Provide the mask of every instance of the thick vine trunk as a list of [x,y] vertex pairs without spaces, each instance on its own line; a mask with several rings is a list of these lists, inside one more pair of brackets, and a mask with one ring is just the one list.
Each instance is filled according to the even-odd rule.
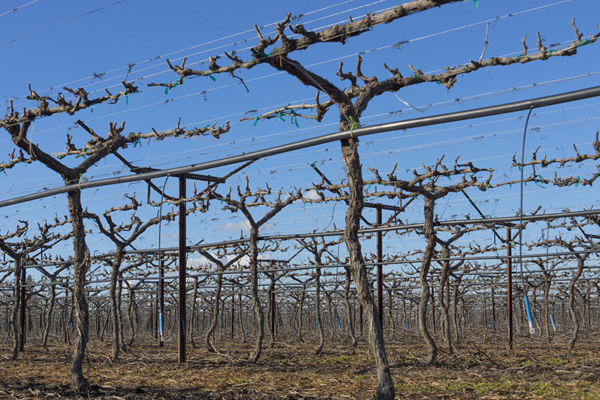
[[74,351],[71,369],[71,381],[73,390],[78,393],[86,393],[89,387],[89,383],[83,374],[83,361],[89,336],[89,308],[85,291],[85,282],[88,269],[88,255],[87,246],[85,240],[85,231],[83,221],[83,211],[81,205],[80,191],[72,191],[68,193],[68,199],[69,211],[73,228],[73,243],[74,247],[73,262],[73,292],[75,315],[75,325],[77,332],[77,336],[75,340]]
[[239,311],[238,315],[239,327],[239,331],[241,332],[242,338],[242,343],[246,343],[247,339],[246,338],[246,331],[243,322],[243,311],[242,296],[243,295],[239,294]]
[[444,244],[442,247],[442,258],[444,259],[438,292],[439,303],[442,311],[443,331],[443,335],[445,342],[445,346],[446,350],[452,353],[452,343],[450,329],[450,319],[448,299],[447,286],[449,279],[450,266],[449,255],[449,246]]
[[119,358],[120,347],[119,343],[120,329],[119,319],[120,313],[116,310],[118,309],[117,296],[117,285],[119,273],[119,268],[122,258],[122,252],[117,248],[113,262],[110,280],[109,297],[112,320],[113,333],[112,342],[112,353],[111,357],[114,362]]
[[128,319],[130,326],[131,331],[130,334],[130,339],[128,345],[130,348],[133,344],[135,339],[136,327],[135,317],[136,311],[135,292],[133,287],[128,287]]
[[[366,267],[363,258],[358,233],[363,205],[363,187],[362,168],[360,163],[356,139],[344,139],[342,143],[342,154],[346,169],[348,180],[349,200],[345,224],[344,240],[346,244],[351,268],[359,302],[363,307],[369,334],[368,339],[376,363],[378,379],[377,400],[393,400],[395,396],[394,388],[386,353],[381,322],[377,314],[377,309],[370,290]],[[341,126],[341,128],[349,128],[349,126]]]
[[273,299],[272,294],[275,289],[275,282],[272,278],[267,292],[268,316],[268,331],[270,336],[270,340],[269,347],[274,349],[275,343],[275,334],[274,329],[275,323],[272,319],[274,318],[274,314],[273,309],[274,305],[272,301]]
[[10,359],[13,361],[17,359],[19,350],[19,330],[18,315],[21,303],[21,262],[19,257],[14,259],[15,264],[14,275],[14,294],[13,307],[11,315],[11,325],[13,333],[13,347]]
[[220,272],[217,277],[215,296],[215,299],[213,307],[213,317],[210,325],[205,335],[205,344],[208,352],[216,352],[211,342],[211,336],[214,332],[218,323],[219,319],[222,283],[222,275]]
[[255,347],[248,360],[248,364],[255,364],[260,357],[262,350],[262,345],[264,338],[264,314],[260,302],[258,291],[258,228],[253,226],[250,231],[250,254],[251,284],[251,296],[253,304],[255,319],[255,324],[257,331]]
[[544,323],[547,343],[550,344],[552,339],[550,328],[551,320],[550,322],[549,301],[549,292],[551,284],[551,279],[548,275],[544,284]]
[[304,285],[299,303],[299,307],[297,313],[297,335],[298,339],[300,342],[304,342],[304,340],[302,336],[303,322],[303,307],[306,296],[306,285]]
[[350,338],[354,354],[356,351],[358,342],[355,336],[354,329],[351,316],[350,292],[351,280],[351,272],[349,268],[346,268],[346,274],[344,296],[347,323],[346,324],[346,334]]
[[571,337],[568,342],[568,348],[573,349],[576,342],[577,341],[580,328],[579,320],[578,320],[575,308],[575,284],[582,274],[584,266],[584,259],[580,255],[578,258],[578,268],[575,274],[571,280],[569,286],[569,297],[568,306],[571,318],[573,325],[573,332]]
[[434,206],[434,199],[425,196],[424,201],[424,235],[427,241],[427,244],[420,273],[421,298],[419,306],[419,325],[421,334],[426,344],[428,353],[426,364],[429,365],[434,364],[437,353],[437,347],[427,328],[427,315],[428,301],[430,297],[430,287],[428,281],[428,275],[431,262],[433,255],[436,242],[433,230]]
[[126,351],[126,347],[124,337],[124,326],[123,322],[124,320],[121,309],[122,303],[122,293],[123,281],[119,279],[118,283],[117,294],[117,308],[116,310],[118,315],[117,319],[120,327],[120,334],[118,335],[119,341],[120,346],[122,351]]
[[50,295],[49,304],[46,312],[44,328],[42,334],[42,345],[45,351],[49,351],[47,347],[47,342],[52,320],[52,314],[54,307],[56,295],[56,288],[55,282],[51,282],[50,289]]
[[321,353],[324,346],[325,340],[325,336],[322,322],[321,305],[320,293],[321,289],[321,284],[320,279],[321,275],[320,258],[317,262],[315,281],[315,315],[318,333],[319,333],[319,345],[315,350],[315,354],[318,355]]
[[193,294],[193,298],[191,308],[191,320],[189,326],[189,331],[188,335],[190,339],[190,342],[193,348],[197,347],[194,340],[194,333],[196,329],[197,322],[196,313],[197,301],[198,279],[196,276],[194,279]]

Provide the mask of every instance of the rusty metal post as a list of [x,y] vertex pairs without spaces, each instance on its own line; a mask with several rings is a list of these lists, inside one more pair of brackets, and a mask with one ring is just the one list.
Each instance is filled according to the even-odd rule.
[[159,298],[160,286],[160,282],[161,281],[157,282],[157,294],[155,302],[155,323],[154,325],[155,331],[154,335],[155,339],[159,339],[159,312],[160,314],[159,307]]
[[[377,235],[377,298],[377,308],[378,314],[382,328],[383,330],[383,287],[382,266],[381,262],[383,257],[382,252],[382,232],[378,230]],[[379,228],[382,224],[382,208],[380,203],[378,203],[376,208],[377,212],[377,219],[376,223]]]
[[359,318],[360,334],[362,337],[363,333],[363,309],[362,304],[359,304]]
[[21,265],[21,281],[20,294],[21,298],[20,317],[20,330],[19,351],[24,351],[24,346],[26,335],[25,329],[26,311],[26,292],[25,288],[26,280],[26,269]]
[[512,259],[510,258],[512,255],[511,246],[512,242],[511,235],[511,229],[507,228],[507,291],[507,310],[508,332],[508,348],[511,349],[513,348],[513,307],[512,284]]
[[[178,360],[180,364],[186,362],[186,334],[185,330],[186,314],[186,296],[187,292],[186,287],[186,206],[184,201],[181,201],[179,205],[179,264],[178,268],[179,288],[178,298],[179,316],[179,332],[178,341],[179,355]],[[180,200],[185,199],[186,193],[186,176],[183,174],[179,176],[179,196]]]
[[159,276],[159,298],[160,312],[158,324],[159,330],[159,346],[164,348],[164,341],[165,315],[164,292],[164,263],[161,255],[158,255],[162,258],[160,259]]

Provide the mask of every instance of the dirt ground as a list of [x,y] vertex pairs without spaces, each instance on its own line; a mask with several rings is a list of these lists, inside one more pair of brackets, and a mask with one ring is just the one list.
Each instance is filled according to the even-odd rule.
[[[314,356],[316,337],[309,335],[306,343],[291,339],[277,341],[273,349],[269,348],[268,337],[259,365],[246,365],[245,359],[253,347],[253,343],[242,344],[219,339],[214,343],[218,353],[208,353],[196,338],[196,348],[188,347],[188,362],[184,365],[177,364],[177,348],[174,338],[169,340],[163,349],[148,338],[137,342],[115,362],[110,361],[110,345],[106,340],[102,343],[93,338],[88,348],[85,373],[92,386],[88,398],[123,399],[201,399],[230,400],[307,399],[371,399],[376,391],[376,375],[372,358],[367,354],[363,337],[356,354],[341,336],[327,341],[322,355]],[[516,336],[513,351],[506,350],[506,332],[484,332],[457,345],[452,354],[441,349],[436,366],[424,366],[425,352],[420,336],[402,331],[387,340],[387,347],[398,398],[417,399],[600,399],[600,345],[594,332],[584,332],[584,337],[571,352],[567,350],[565,335],[557,335],[551,345],[544,344],[542,339]],[[72,347],[64,344],[51,343],[49,352],[42,350],[39,339],[31,338],[16,362],[8,361],[11,345],[3,339],[0,345],[0,399],[37,399],[78,398],[69,388]]]

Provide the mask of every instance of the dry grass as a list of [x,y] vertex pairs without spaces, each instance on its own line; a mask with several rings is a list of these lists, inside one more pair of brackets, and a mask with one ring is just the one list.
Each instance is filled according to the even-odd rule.
[[[376,389],[376,376],[371,357],[366,354],[363,341],[355,355],[340,337],[336,345],[329,342],[321,355],[314,356],[314,343],[308,344],[295,341],[279,341],[272,350],[266,346],[259,364],[252,366],[244,362],[253,347],[253,343],[215,342],[218,353],[209,353],[202,347],[188,349],[188,362],[184,365],[177,364],[177,349],[173,340],[162,349],[150,341],[138,342],[116,362],[110,360],[110,343],[93,341],[89,346],[86,375],[95,388],[90,397],[107,398],[204,398],[227,399],[302,398],[371,398]],[[600,344],[596,341],[580,341],[573,351],[567,351],[564,337],[556,337],[554,344],[548,345],[537,339],[517,337],[513,351],[507,351],[503,333],[489,333],[456,346],[452,354],[440,350],[438,365],[424,366],[424,348],[419,336],[404,333],[388,341],[387,347],[397,394],[402,398],[467,398],[480,399],[521,398],[536,399],[564,398],[600,399]],[[8,361],[9,343],[0,345],[0,398],[42,398],[75,397],[69,390],[71,348],[66,345],[53,345],[46,353],[35,339],[31,339],[16,362]]]

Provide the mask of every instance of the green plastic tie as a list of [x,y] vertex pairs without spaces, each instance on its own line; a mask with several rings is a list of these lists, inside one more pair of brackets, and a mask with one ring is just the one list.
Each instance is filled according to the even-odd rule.
[[451,180],[451,178],[450,174],[446,174],[445,176],[450,180]]
[[539,176],[538,174],[539,180],[535,180],[534,178],[534,181],[536,184],[537,185],[543,189],[547,189],[543,186],[544,183],[543,178],[540,174]]
[[512,189],[512,183],[509,183],[510,189]]
[[173,89],[180,83],[180,79],[182,78],[180,78],[173,84],[172,89]]
[[518,62],[519,62],[520,58],[526,55],[523,53],[521,54],[520,55],[516,57],[515,61]]
[[589,38],[587,39],[586,40],[582,42],[575,46],[578,47],[591,43],[591,41]]
[[216,81],[216,78],[211,74],[209,75],[208,75],[210,79],[213,79],[211,80]]
[[140,140],[138,137],[134,142],[134,148],[138,146],[139,144],[141,149],[141,146]]
[[297,115],[295,111],[293,109],[292,112],[292,120],[299,129],[298,119],[297,121]]
[[316,162],[315,160],[312,164],[311,162],[311,166],[314,170],[316,167]]
[[579,177],[578,175],[577,180],[575,184],[575,187],[578,187],[580,180],[580,175]]
[[125,95],[126,101],[126,105],[129,105],[128,96],[129,95]]
[[433,75],[432,80],[438,84],[439,86],[441,83],[436,77],[436,75]]
[[25,230],[23,234],[25,237],[27,234],[28,230]]
[[350,131],[350,134],[351,138],[355,138],[353,132],[354,129],[356,128],[360,128],[361,126],[361,124],[355,121],[353,117],[351,116],[349,117],[352,123]]
[[91,110],[91,112],[93,112],[95,108],[95,101],[94,99],[93,104]]
[[554,51],[555,50],[548,50],[548,56],[551,56]]
[[81,183],[84,182],[84,183],[88,181],[88,178],[83,177],[81,173],[79,174],[80,176],[80,180],[79,178],[78,187],[80,191],[81,189]]
[[253,126],[256,126],[259,119],[258,115],[256,118],[255,116],[255,122],[254,122]]
[[523,170],[522,169],[521,166],[518,166],[519,171]]
[[25,161],[23,161],[23,163],[25,166],[26,167],[27,166],[27,162]]
[[420,82],[420,80],[416,74],[414,74],[411,76],[415,78],[417,82]]
[[165,95],[168,95],[169,89],[167,86],[165,89]]
[[474,7],[477,8],[478,8],[478,0],[474,0]]
[[278,120],[281,121],[285,122],[285,119],[283,117],[283,112],[284,111],[280,110],[278,116]]

